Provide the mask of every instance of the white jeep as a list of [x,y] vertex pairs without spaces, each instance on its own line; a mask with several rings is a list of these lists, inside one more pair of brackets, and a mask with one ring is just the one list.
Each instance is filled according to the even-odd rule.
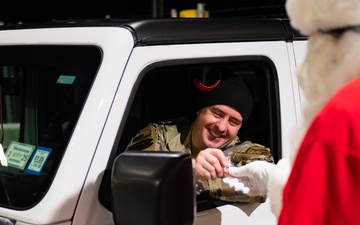
[[[243,19],[239,18],[194,19],[95,20],[53,22],[36,25],[30,24],[0,27],[0,135],[5,154],[0,170],[0,224],[33,225],[98,225],[125,224],[168,225],[187,224],[226,225],[239,224],[276,225],[276,218],[271,214],[268,201],[261,203],[230,203],[217,200],[197,201],[194,195],[190,157],[182,154],[157,154],[123,153],[130,139],[149,122],[183,116],[191,116],[192,106],[191,77],[217,66],[226,66],[245,79],[254,97],[254,112],[239,133],[240,140],[249,140],[269,147],[276,161],[289,156],[292,134],[302,117],[301,108],[302,98],[295,72],[296,67],[302,60],[306,51],[306,38],[299,35],[290,27],[288,19]],[[180,187],[177,192],[171,191],[174,187]]]

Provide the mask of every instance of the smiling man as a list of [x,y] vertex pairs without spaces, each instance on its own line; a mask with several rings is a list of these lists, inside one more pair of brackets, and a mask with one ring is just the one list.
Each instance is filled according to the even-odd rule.
[[[222,182],[224,175],[224,168],[236,165],[240,166],[251,161],[258,160],[265,160],[273,163],[273,158],[269,149],[257,144],[248,142],[241,143],[238,134],[239,130],[249,117],[251,113],[253,105],[253,101],[252,96],[246,84],[239,76],[235,76],[231,70],[227,68],[218,68],[210,70],[205,79],[210,80],[210,85],[206,85],[195,78],[193,83],[196,91],[196,100],[195,104],[196,116],[195,121],[190,121],[186,118],[180,118],[170,121],[164,121],[150,124],[144,128],[132,139],[128,145],[127,150],[179,151],[191,154],[193,157],[194,169],[197,182],[196,187],[198,195],[230,201],[249,202],[259,201],[263,196],[247,196],[241,193],[236,193],[234,189],[227,184]],[[256,148],[256,153],[251,153],[250,150]]]

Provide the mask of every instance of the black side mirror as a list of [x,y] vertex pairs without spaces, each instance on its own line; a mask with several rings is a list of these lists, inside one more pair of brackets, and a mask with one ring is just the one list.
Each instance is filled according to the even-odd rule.
[[195,182],[191,156],[185,153],[175,152],[132,151],[128,151],[121,154],[116,158],[113,166],[111,183],[113,216],[116,225],[189,225],[193,224],[196,211],[196,203]]

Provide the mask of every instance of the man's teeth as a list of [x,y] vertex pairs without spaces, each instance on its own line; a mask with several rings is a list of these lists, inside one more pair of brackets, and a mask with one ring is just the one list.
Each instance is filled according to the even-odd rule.
[[214,132],[210,130],[211,135],[215,137],[220,137],[220,135],[219,135]]

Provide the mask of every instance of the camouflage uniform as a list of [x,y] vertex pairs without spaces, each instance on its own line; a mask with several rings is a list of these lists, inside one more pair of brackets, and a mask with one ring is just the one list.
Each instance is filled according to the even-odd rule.
[[[187,122],[185,118],[181,118],[171,121],[164,121],[156,123],[151,123],[140,131],[138,133],[130,142],[127,147],[127,150],[143,150],[166,151],[177,151],[192,154],[191,131],[192,127],[192,123]],[[222,181],[222,178],[217,178],[213,180],[198,179],[196,183],[196,191],[198,196],[206,197],[210,197],[226,201],[239,202],[256,202],[265,200],[263,196],[259,196],[251,197],[241,193],[237,192],[227,184]],[[261,145],[252,143],[248,141],[241,143],[238,137],[237,137],[228,145],[224,152],[233,166],[241,166],[255,160],[265,160],[269,162],[274,162],[273,158],[269,149]]]

